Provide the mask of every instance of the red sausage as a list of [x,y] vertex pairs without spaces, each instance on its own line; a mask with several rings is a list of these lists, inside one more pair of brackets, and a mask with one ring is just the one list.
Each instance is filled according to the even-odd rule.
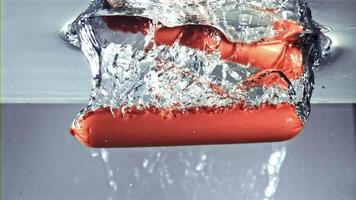
[[[301,53],[298,47],[291,45],[296,39],[298,35],[302,33],[303,29],[300,25],[292,21],[286,20],[282,20],[274,23],[273,28],[275,32],[274,36],[270,38],[266,38],[252,43],[230,42],[226,38],[219,30],[211,26],[195,25],[187,25],[175,27],[163,27],[156,29],[154,37],[154,42],[158,45],[171,45],[178,40],[181,45],[201,50],[210,53],[214,51],[220,51],[221,59],[255,67],[262,70],[273,69],[282,71],[289,79],[293,80],[298,79],[304,70]],[[148,18],[125,16],[103,16],[102,18],[109,28],[115,31],[131,32],[134,33],[141,32],[145,35],[150,27],[151,22]]]
[[113,110],[114,116],[109,108],[103,108],[94,112],[87,113],[79,123],[81,128],[76,128],[72,127],[71,133],[83,144],[90,147],[134,147],[157,146],[186,145],[218,144],[239,143],[258,142],[281,141],[293,138],[301,129],[303,125],[296,114],[294,106],[286,104],[281,104],[276,106],[268,105],[261,106],[252,110],[243,110],[239,105],[216,114],[210,107],[209,111],[202,109],[198,111],[189,111],[185,114],[180,114],[176,117],[165,118],[160,110],[147,109],[140,112],[131,114],[129,117],[124,117],[120,109]]
[[[134,147],[157,146],[186,145],[217,144],[280,141],[287,140],[297,135],[304,125],[296,114],[294,105],[284,103],[277,105],[271,105],[265,104],[258,107],[247,109],[240,105],[222,108],[208,107],[190,108],[186,111],[173,110],[158,108],[137,109],[133,107],[126,108],[124,112],[119,108],[112,110],[105,108],[86,113],[71,127],[71,133],[83,144],[90,147]],[[159,45],[171,45],[178,41],[180,45],[202,50],[209,54],[214,51],[219,51],[221,59],[252,66],[264,70],[260,73],[267,73],[276,70],[283,72],[288,78],[294,80],[299,78],[303,71],[302,57],[299,48],[291,45],[303,30],[297,23],[285,20],[274,22],[273,28],[276,34],[272,37],[251,43],[233,42],[228,41],[224,35],[214,27],[197,25],[189,25],[174,27],[159,27],[154,34],[154,44]],[[151,21],[141,17],[118,16],[102,17],[102,19],[112,31],[118,31],[147,34]],[[278,76],[268,76],[257,80],[258,73],[245,81],[241,87],[252,87],[256,84],[268,85],[276,83],[285,88],[289,85]]]

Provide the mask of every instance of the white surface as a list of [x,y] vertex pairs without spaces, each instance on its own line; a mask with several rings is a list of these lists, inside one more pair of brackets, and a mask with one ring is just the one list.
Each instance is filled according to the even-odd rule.
[[[22,1],[10,0],[4,0],[2,16],[3,35],[2,54],[3,59],[2,80],[2,103],[86,103],[89,97],[90,89],[90,76],[89,66],[80,52],[63,43],[58,35],[59,30],[64,23],[77,15],[88,6],[90,0],[61,1],[57,0],[45,1],[34,1],[26,0]],[[315,17],[320,23],[329,25],[336,28],[328,33],[335,43],[334,58],[319,68],[316,74],[316,89],[312,101],[314,103],[356,103],[355,77],[356,71],[356,43],[355,39],[356,31],[356,22],[355,1],[312,1],[313,12]]]

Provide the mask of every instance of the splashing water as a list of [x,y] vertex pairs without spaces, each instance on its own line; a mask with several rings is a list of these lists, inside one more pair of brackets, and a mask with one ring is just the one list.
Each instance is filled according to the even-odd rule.
[[[236,148],[226,149],[222,152],[217,149],[204,147],[188,148],[190,147],[170,148],[164,148],[132,149],[128,152],[121,150],[91,149],[91,155],[106,172],[108,178],[107,180],[112,192],[108,198],[109,200],[120,199],[140,199],[144,198],[159,199],[232,199],[271,200],[278,189],[280,172],[287,153],[285,144],[281,143],[270,145],[263,145],[259,147],[249,148],[252,146],[239,147],[238,155],[242,155],[245,152],[249,152],[249,157],[238,158],[232,152],[236,152]],[[224,158],[220,153],[225,154],[230,152],[235,159],[231,160],[228,156]],[[110,159],[110,157],[115,157],[115,159]]]
[[[72,23],[65,28],[65,37],[68,42],[80,48],[90,64],[93,76],[93,87],[89,105],[78,115],[77,120],[87,111],[93,111],[103,107],[120,108],[125,114],[125,108],[134,107],[141,109],[152,107],[173,110],[185,110],[196,107],[227,107],[238,104],[248,108],[265,104],[274,104],[287,103],[295,105],[296,111],[303,122],[308,118],[310,111],[310,101],[314,80],[312,68],[317,65],[319,59],[329,47],[330,42],[320,31],[316,23],[311,20],[310,10],[302,0],[260,1],[247,0],[233,1],[217,1],[213,0],[191,1],[157,1],[145,0],[141,1],[101,0],[92,1],[88,9],[83,13]],[[212,41],[203,48],[214,49],[218,42],[226,37],[231,42],[242,42],[249,43],[263,40],[278,35],[277,31],[273,27],[276,21],[282,20],[296,21],[301,24],[305,30],[298,40],[296,45],[302,50],[304,66],[304,72],[296,80],[290,73],[283,70],[262,70],[249,64],[241,64],[221,59],[220,52],[213,50],[208,54],[200,49],[179,45],[179,38],[171,45],[156,45],[152,43],[156,30],[163,25],[167,27],[175,27],[191,25],[205,25],[204,34],[211,35]],[[271,78],[275,84],[246,87],[246,80],[255,81]],[[110,25],[110,21],[120,21],[120,32],[114,25]],[[297,57],[290,55],[291,62],[299,62]],[[129,28],[134,30],[122,31]],[[131,21],[136,23],[125,24]],[[144,32],[137,31],[141,28]]]
[[263,167],[261,172],[264,174],[266,170],[267,171],[269,182],[264,192],[265,197],[264,200],[268,200],[271,199],[276,192],[279,182],[279,175],[281,167],[286,156],[286,148],[285,146],[279,147],[276,145],[274,146],[273,147],[273,151],[271,155],[270,156],[268,163]]
[[113,169],[110,164],[109,157],[109,153],[107,149],[98,149],[100,150],[91,149],[90,151],[91,157],[97,160],[98,160],[100,166],[103,166],[106,172],[109,186],[110,186],[113,192],[113,193],[108,199],[108,200],[112,200],[116,199],[116,196],[115,195],[118,190],[117,177],[117,173],[119,170],[119,168],[116,168],[116,173]]
[[[80,48],[89,62],[93,76],[93,87],[89,105],[78,116],[77,120],[86,112],[105,107],[116,108],[133,106],[144,108],[149,106],[184,109],[196,106],[227,106],[241,102],[247,106],[258,106],[264,103],[276,104],[287,103],[296,105],[296,111],[303,122],[310,114],[310,100],[313,88],[313,69],[321,57],[326,55],[330,45],[330,40],[323,36],[318,26],[311,18],[310,10],[303,0],[230,0],[223,1],[211,0],[192,1],[112,0],[94,0],[85,12],[69,25],[65,27],[64,36],[68,42]],[[264,149],[256,149],[260,152],[259,163],[254,159],[232,157],[227,159],[222,158],[234,155],[235,152],[225,152],[220,155],[204,147],[192,148],[151,148],[143,150],[132,149],[116,151],[103,149],[91,150],[91,154],[104,168],[108,176],[108,183],[113,192],[109,199],[143,199],[148,195],[154,199],[174,199],[179,196],[183,199],[272,199],[278,188],[280,171],[287,153],[285,144],[276,144]],[[219,40],[224,36],[231,42],[243,42],[247,44],[276,35],[272,28],[273,22],[286,19],[299,22],[303,26],[304,32],[297,41],[303,55],[304,71],[298,79],[292,79],[282,71],[275,73],[265,73],[254,66],[235,63],[220,59],[220,52],[211,51],[208,57],[205,51],[180,45],[177,41],[170,45],[151,45],[155,29],[160,26],[176,27],[183,25],[205,25],[216,28],[223,35],[215,34],[212,38]],[[135,19],[149,19],[146,33],[118,31],[114,31],[105,20],[107,16],[118,17],[133,16],[140,17]],[[288,87],[282,87],[278,84],[248,88],[240,87],[248,78],[262,76],[276,76],[275,81],[287,83]],[[238,150],[244,156],[243,149],[247,156],[252,151],[245,146]],[[126,154],[111,160],[112,154]],[[128,164],[127,156],[133,159]]]

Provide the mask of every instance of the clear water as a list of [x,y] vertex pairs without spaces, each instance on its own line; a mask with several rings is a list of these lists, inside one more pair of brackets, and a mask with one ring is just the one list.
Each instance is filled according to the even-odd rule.
[[[296,105],[296,110],[302,121],[306,120],[310,112],[310,101],[314,80],[312,68],[317,65],[320,57],[327,52],[330,45],[330,40],[323,36],[316,24],[308,14],[309,10],[304,2],[295,0],[261,1],[246,0],[234,1],[177,1],[126,1],[112,0],[107,2],[102,0],[93,1],[88,9],[66,28],[65,36],[70,43],[81,48],[89,63],[93,74],[93,89],[88,107],[79,114],[78,118],[88,110],[95,110],[101,107],[120,108],[132,107],[143,108],[151,107],[184,110],[192,107],[209,106],[226,107],[236,104],[243,105],[247,108],[267,103],[271,104],[288,103]],[[305,27],[305,34],[300,37],[305,67],[303,75],[297,80],[288,80],[281,70],[275,73],[265,72],[253,66],[239,64],[221,60],[218,52],[213,52],[209,55],[199,50],[179,45],[177,41],[172,46],[162,45],[156,46],[151,44],[155,29],[162,24],[166,26],[174,26],[190,24],[208,25],[218,28],[231,41],[253,42],[263,38],[273,36],[274,32],[271,28],[274,21],[283,19],[298,21]],[[135,34],[110,30],[101,17],[110,15],[118,15],[147,17],[152,20],[147,35],[140,33]],[[278,84],[243,87],[246,79],[255,75],[255,81],[264,76],[276,76],[275,81],[279,79],[290,85],[286,88]]]

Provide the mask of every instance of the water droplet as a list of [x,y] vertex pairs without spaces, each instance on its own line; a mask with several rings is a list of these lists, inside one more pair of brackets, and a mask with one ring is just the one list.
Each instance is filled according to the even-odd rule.
[[113,176],[113,172],[110,168],[108,171],[108,175],[111,176]]
[[149,161],[146,159],[144,159],[144,162],[142,164],[143,168],[147,168]]
[[201,161],[205,161],[207,159],[207,155],[206,154],[202,154],[201,157]]
[[101,156],[102,160],[106,163],[108,163],[109,155],[107,150],[105,149],[104,149],[99,150],[101,151]]
[[110,182],[109,180],[109,185],[111,186],[113,190],[117,191],[117,183],[116,182],[111,180]]
[[201,162],[197,164],[195,169],[197,170],[195,171],[202,171],[204,168],[206,164],[207,163],[203,163]]

